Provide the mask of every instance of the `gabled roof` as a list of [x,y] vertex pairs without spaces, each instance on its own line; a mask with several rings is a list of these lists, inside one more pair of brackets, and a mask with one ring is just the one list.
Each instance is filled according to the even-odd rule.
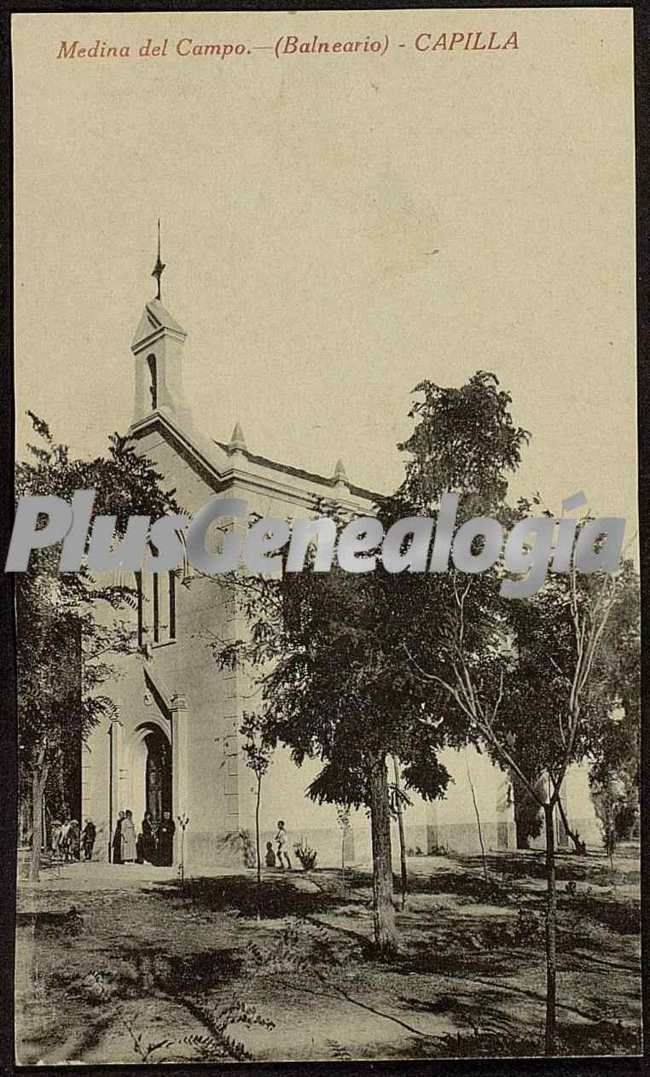
[[[264,468],[302,479],[324,486],[335,487],[337,483],[342,477],[339,471],[332,477],[327,477],[292,465],[284,464],[254,453],[243,447],[240,451],[247,460]],[[345,480],[351,495],[375,502],[382,500],[382,495],[378,493],[349,482],[346,476]],[[229,455],[232,450],[231,444],[219,441],[215,439],[214,444]]]
[[167,310],[159,299],[152,299],[146,303],[132,342],[132,349],[161,329],[167,329],[183,337],[187,336],[186,332]]

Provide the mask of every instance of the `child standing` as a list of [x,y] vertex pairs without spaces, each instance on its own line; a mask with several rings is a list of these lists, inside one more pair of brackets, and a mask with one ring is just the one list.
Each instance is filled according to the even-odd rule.
[[288,853],[289,841],[289,837],[285,827],[285,822],[281,819],[278,823],[278,829],[275,838],[277,849],[277,857],[280,867],[284,870],[286,860],[286,867],[291,871],[291,863]]
[[265,860],[267,868],[275,868],[276,864],[276,858],[275,853],[273,850],[272,844],[270,841],[266,843],[266,853]]

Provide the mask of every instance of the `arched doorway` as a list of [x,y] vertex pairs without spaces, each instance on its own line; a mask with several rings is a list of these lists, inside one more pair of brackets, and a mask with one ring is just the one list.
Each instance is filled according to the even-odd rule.
[[136,728],[131,739],[128,770],[130,775],[123,799],[125,807],[132,807],[136,829],[139,830],[145,812],[150,811],[156,822],[160,822],[164,811],[169,811],[173,816],[172,793],[173,784],[172,775],[172,755],[170,739],[165,729],[155,721],[147,721]]
[[145,779],[145,800],[146,810],[150,812],[157,823],[161,820],[164,811],[172,812],[172,781],[171,750],[169,742],[160,729],[154,729],[143,738],[146,748]]

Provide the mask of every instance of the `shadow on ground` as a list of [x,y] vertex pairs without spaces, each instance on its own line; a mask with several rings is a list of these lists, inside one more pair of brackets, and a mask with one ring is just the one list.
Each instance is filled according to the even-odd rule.
[[[640,879],[639,867],[612,870],[602,854],[591,852],[584,856],[578,856],[572,851],[556,851],[556,877],[559,882],[571,880],[586,881],[596,885],[608,886],[621,883],[638,883]],[[486,853],[485,864],[489,872],[501,877],[504,881],[512,881],[520,879],[546,879],[545,852],[538,850]],[[466,868],[473,868],[477,873],[483,870],[483,858],[479,856],[464,856],[462,861]]]
[[[373,955],[372,880],[370,871],[317,869],[309,872],[266,872],[258,888],[255,873],[158,881],[146,891],[30,893],[30,911],[18,914],[18,933],[24,970],[20,1018],[24,1058],[32,1061],[102,1061],[108,1051],[125,1063],[133,1057],[133,1040],[125,1032],[123,1015],[130,1015],[149,1042],[162,1035],[203,1037],[216,1034],[210,1014],[241,1000],[275,1023],[275,1034],[260,1026],[246,1029],[247,1045],[259,1061],[345,1058],[533,1056],[543,1052],[544,978],[544,887],[526,885],[544,865],[536,855],[500,857],[484,879],[480,857],[468,863],[452,858],[428,871],[424,864],[410,872],[410,895],[405,911],[396,910],[402,950],[389,962]],[[626,899],[622,890],[585,887],[561,892],[559,906],[559,1014],[562,1054],[633,1054],[638,1052],[639,975],[637,966],[638,898]]]
[[353,897],[327,875],[323,874],[320,878],[318,872],[310,872],[308,876],[298,873],[281,876],[264,877],[259,888],[254,877],[247,875],[219,878],[201,877],[189,879],[182,888],[173,880],[161,884],[154,889],[155,893],[169,899],[212,911],[224,911],[255,918],[259,915],[262,919],[278,919],[289,916],[303,917],[353,903],[366,904],[363,899]]

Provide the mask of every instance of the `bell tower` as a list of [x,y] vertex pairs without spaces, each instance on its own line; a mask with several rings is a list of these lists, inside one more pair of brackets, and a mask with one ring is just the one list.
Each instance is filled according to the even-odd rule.
[[133,423],[137,423],[158,411],[171,411],[179,419],[187,415],[187,407],[184,396],[182,371],[184,343],[188,334],[166,309],[161,300],[161,279],[165,266],[161,261],[160,246],[160,222],[158,222],[158,245],[157,260],[152,275],[157,281],[157,296],[146,303],[133,339],[131,347],[135,360],[135,406]]

